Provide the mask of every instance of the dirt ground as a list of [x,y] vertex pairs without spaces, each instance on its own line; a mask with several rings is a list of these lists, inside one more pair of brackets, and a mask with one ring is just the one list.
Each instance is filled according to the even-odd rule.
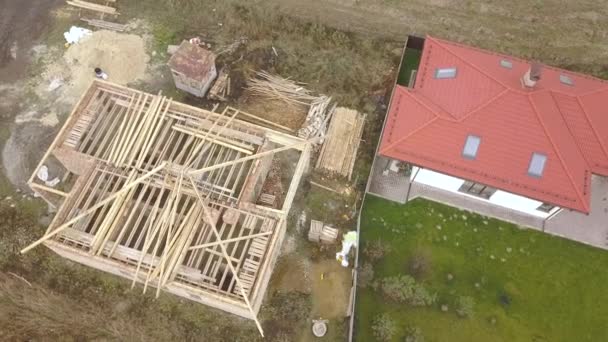
[[2,150],[2,162],[5,173],[11,183],[26,191],[25,182],[45,148],[49,145],[57,130],[59,122],[64,119],[94,78],[93,68],[100,67],[110,76],[109,81],[124,85],[145,79],[150,58],[147,53],[146,40],[139,35],[117,33],[112,31],[100,30],[67,48],[38,44],[31,48],[29,54],[39,64],[37,73],[28,80],[19,80],[16,85],[6,87],[3,96],[6,103],[15,103],[4,116],[10,128],[10,134]]
[[30,61],[29,51],[36,43],[45,30],[49,26],[50,20],[49,14],[52,9],[64,2],[60,0],[37,0],[35,5],[29,2],[20,0],[2,0],[0,4],[1,9],[0,14],[0,83],[8,83],[19,79],[24,76],[25,69]]

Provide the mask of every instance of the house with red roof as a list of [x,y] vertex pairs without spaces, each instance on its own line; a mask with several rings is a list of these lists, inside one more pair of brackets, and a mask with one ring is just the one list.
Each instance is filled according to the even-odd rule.
[[566,209],[587,215],[591,212],[592,178],[608,176],[608,82],[592,77],[428,36],[423,39],[417,37],[418,64],[406,78],[395,85],[378,151],[378,155],[392,162],[410,165],[409,182],[414,185],[437,189],[448,198],[457,197],[537,218],[544,222]]

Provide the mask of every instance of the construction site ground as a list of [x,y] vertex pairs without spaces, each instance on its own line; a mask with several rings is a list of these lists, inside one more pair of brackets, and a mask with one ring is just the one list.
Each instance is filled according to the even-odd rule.
[[[136,88],[156,94],[161,89],[166,97],[209,109],[213,104],[176,91],[167,68],[166,46],[197,35],[217,50],[247,36],[246,44],[219,58],[219,62],[230,67],[234,90],[227,103],[296,129],[305,112],[261,102],[243,91],[246,79],[256,70],[265,70],[305,83],[308,89],[333,97],[339,104],[368,114],[352,182],[313,172],[302,183],[292,209],[282,255],[275,270],[260,315],[269,341],[313,341],[310,331],[311,319],[329,319],[327,341],[345,341],[349,322],[345,315],[350,285],[350,269],[341,268],[334,258],[339,245],[319,246],[305,240],[310,218],[333,224],[343,232],[354,229],[357,204],[368,173],[402,49],[402,42],[407,34],[432,34],[604,77],[608,76],[604,61],[607,53],[608,21],[606,2],[586,0],[564,4],[560,1],[470,1],[465,5],[457,1],[310,0],[226,1],[198,0],[118,0],[115,4],[121,15],[113,20],[129,25],[127,33],[97,32],[96,43],[64,47],[63,33],[73,25],[83,26],[77,11],[56,0],[37,1],[35,5],[19,0],[7,0],[0,12],[0,146],[2,150],[0,189],[0,340],[145,340],[254,341],[261,338],[252,322],[171,295],[163,294],[159,299],[131,290],[129,282],[65,260],[40,247],[23,256],[17,252],[43,233],[52,216],[42,200],[34,198],[24,182],[54,137],[82,91],[88,86],[92,63],[104,63],[110,77]],[[334,190],[327,190],[310,184],[310,180]],[[287,158],[282,164],[287,167],[293,163]]]

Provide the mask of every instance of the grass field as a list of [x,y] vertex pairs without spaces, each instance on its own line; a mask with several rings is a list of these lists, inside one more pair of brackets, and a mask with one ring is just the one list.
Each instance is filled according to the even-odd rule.
[[[381,291],[369,286],[358,291],[356,341],[373,341],[372,322],[380,313],[388,313],[398,326],[394,341],[402,341],[407,327],[418,327],[427,341],[608,341],[608,307],[603,305],[608,299],[606,266],[608,262],[607,252],[531,230],[523,230],[513,225],[424,200],[417,199],[406,205],[398,205],[369,195],[366,200],[361,225],[361,238],[363,245],[379,240],[391,250],[373,265],[374,281],[390,276],[411,273],[410,260],[416,255],[424,255],[427,271],[417,279],[429,290],[437,294],[437,303],[427,307],[413,307],[395,303],[384,297]],[[475,302],[472,317],[463,319],[456,314],[456,301],[459,296],[471,296]],[[361,255],[362,264],[370,262],[364,251]],[[447,305],[447,313],[440,309],[442,305]]]

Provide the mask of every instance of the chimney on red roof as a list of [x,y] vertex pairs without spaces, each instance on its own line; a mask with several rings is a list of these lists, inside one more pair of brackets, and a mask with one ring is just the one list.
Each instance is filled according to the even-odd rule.
[[523,86],[529,88],[534,88],[537,82],[541,79],[542,69],[542,65],[539,63],[533,62],[528,70],[522,77],[521,81]]

